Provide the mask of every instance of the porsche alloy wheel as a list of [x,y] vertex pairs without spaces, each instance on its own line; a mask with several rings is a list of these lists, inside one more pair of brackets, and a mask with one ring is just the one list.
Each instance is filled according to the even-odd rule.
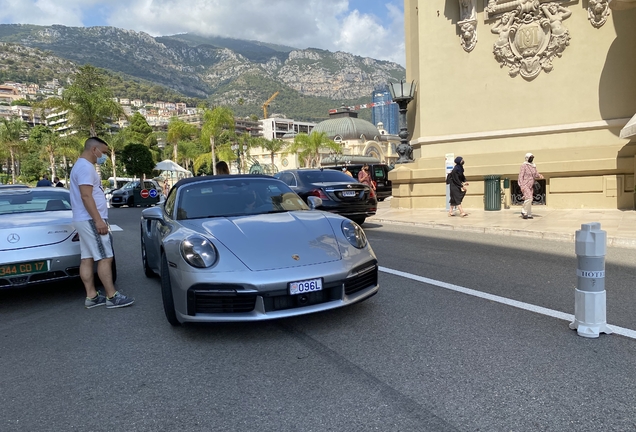
[[169,271],[169,267],[166,255],[162,252],[161,271],[161,286],[164,311],[168,322],[173,326],[180,326],[180,323],[177,319],[174,303]]

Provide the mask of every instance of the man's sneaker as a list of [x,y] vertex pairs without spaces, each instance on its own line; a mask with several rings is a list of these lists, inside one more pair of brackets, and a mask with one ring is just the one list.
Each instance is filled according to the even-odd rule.
[[85,300],[85,308],[89,309],[94,307],[101,306],[106,304],[106,297],[103,295],[98,291],[97,290],[97,295],[93,298],[88,298],[88,296]]
[[134,303],[134,299],[126,296],[122,294],[117,291],[112,298],[106,298],[106,308],[119,308],[129,306]]

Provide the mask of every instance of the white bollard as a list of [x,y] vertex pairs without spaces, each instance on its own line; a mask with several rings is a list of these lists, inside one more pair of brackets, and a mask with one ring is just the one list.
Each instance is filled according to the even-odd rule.
[[577,287],[575,291],[575,309],[574,320],[568,327],[577,330],[578,335],[589,338],[598,338],[600,333],[611,334],[613,331],[606,321],[605,261],[607,236],[605,231],[601,230],[600,222],[581,224],[581,230],[576,230],[575,241],[575,252],[577,256]]

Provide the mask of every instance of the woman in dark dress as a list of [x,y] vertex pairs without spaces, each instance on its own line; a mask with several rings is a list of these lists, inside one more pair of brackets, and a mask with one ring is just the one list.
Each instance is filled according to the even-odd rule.
[[468,184],[464,175],[464,161],[462,157],[459,156],[454,159],[455,165],[449,176],[450,194],[450,209],[449,216],[454,216],[455,209],[460,211],[460,216],[464,217],[468,215],[462,208],[461,204],[466,192],[466,187]]

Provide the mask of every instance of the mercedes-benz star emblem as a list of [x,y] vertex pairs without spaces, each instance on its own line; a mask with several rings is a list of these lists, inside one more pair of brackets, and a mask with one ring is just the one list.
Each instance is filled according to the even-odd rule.
[[292,258],[297,261],[300,259],[299,255],[294,254],[293,256],[292,254]]
[[353,187],[351,186],[353,185],[349,184],[348,183],[347,188],[351,189]]
[[7,241],[10,243],[17,243],[20,239],[19,235],[12,233],[7,237]]

